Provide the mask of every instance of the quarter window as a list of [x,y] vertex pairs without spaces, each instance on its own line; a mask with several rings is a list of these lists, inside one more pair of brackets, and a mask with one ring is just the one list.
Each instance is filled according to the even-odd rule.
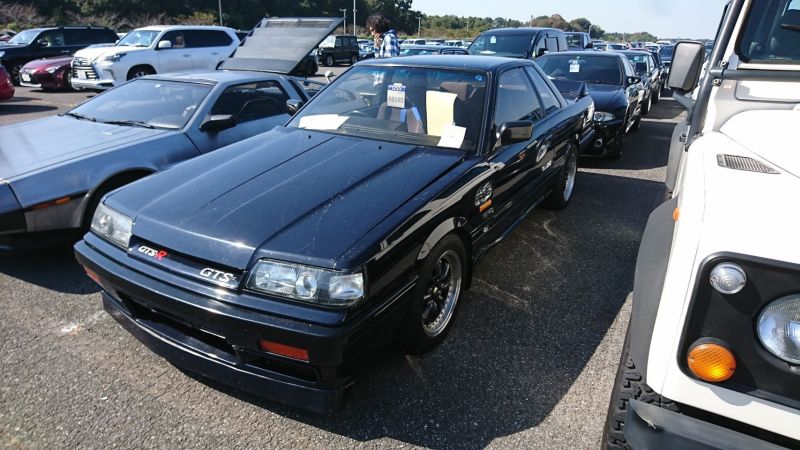
[[221,95],[210,111],[208,115],[233,115],[238,123],[262,119],[288,113],[286,106],[288,97],[276,81],[262,81],[228,87]]
[[498,81],[497,101],[495,109],[495,115],[494,126],[495,132],[499,131],[501,125],[506,122],[526,120],[536,121],[543,118],[542,107],[528,77],[524,74],[522,68],[515,68],[501,74]]

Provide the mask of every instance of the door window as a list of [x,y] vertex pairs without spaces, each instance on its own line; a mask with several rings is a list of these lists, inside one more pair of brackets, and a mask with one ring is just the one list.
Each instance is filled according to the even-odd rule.
[[526,71],[533,81],[535,87],[539,94],[546,114],[550,114],[558,110],[561,106],[557,96],[549,85],[542,77],[538,71],[531,67],[525,67]]
[[40,46],[49,48],[56,47],[61,47],[65,46],[65,42],[64,37],[62,31],[58,30],[50,30],[42,33],[37,41]]
[[238,123],[242,123],[266,118],[288,113],[286,105],[288,97],[280,86],[278,82],[270,80],[233,86],[227,88],[220,96],[210,111],[208,115],[233,115]]
[[215,30],[188,30],[184,32],[186,39],[186,43],[188,47],[196,48],[203,47],[224,47],[230,45],[232,41],[231,37],[223,31]]
[[549,52],[558,52],[558,41],[557,37],[548,35],[546,39],[546,47],[548,51]]
[[161,40],[166,40],[172,42],[172,48],[181,49],[186,47],[186,43],[184,33],[184,31],[171,31],[164,34]]
[[495,110],[494,130],[496,135],[503,123],[514,121],[530,120],[535,122],[543,117],[542,108],[534,89],[528,78],[523,72],[522,68],[515,68],[502,73],[499,78],[498,83],[497,100]]

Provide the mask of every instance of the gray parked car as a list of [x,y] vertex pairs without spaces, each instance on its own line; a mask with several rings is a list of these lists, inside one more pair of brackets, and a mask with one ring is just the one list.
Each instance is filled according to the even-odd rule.
[[[223,62],[221,71],[149,76],[136,79],[94,97],[63,114],[0,128],[0,254],[40,247],[78,237],[85,231],[102,196],[114,189],[180,162],[266,132],[290,119],[290,112],[308,100],[313,90],[305,88],[308,82],[284,74],[292,72],[318,43],[340,23],[341,19],[331,19],[324,27],[298,19],[268,19],[291,22],[286,25],[269,27],[277,33],[302,34],[307,38],[294,48],[280,47],[280,57],[261,52],[261,59],[254,58],[250,50]],[[255,33],[265,40],[274,39],[265,27]]]

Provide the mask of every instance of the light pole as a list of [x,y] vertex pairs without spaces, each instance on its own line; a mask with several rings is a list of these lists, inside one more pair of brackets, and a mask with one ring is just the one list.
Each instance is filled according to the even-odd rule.
[[346,13],[347,9],[345,8],[341,8],[339,9],[343,14],[343,27],[344,33],[345,35],[347,31],[346,22]]
[[218,0],[219,16],[219,23],[221,27],[223,25],[222,6],[222,0]]
[[356,35],[356,25],[357,21],[356,16],[357,9],[356,8],[356,0],[353,0],[353,35]]
[[418,20],[418,37],[421,37],[421,17],[419,17]]

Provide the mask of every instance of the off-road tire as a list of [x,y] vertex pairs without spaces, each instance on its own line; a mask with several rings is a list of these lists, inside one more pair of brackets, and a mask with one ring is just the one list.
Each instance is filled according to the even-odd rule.
[[609,405],[606,422],[601,443],[602,449],[615,450],[625,450],[629,448],[624,436],[624,424],[629,405],[629,401],[633,399],[675,412],[680,412],[678,405],[674,402],[656,393],[646,384],[630,356],[629,352],[630,332],[629,328],[625,339]]

